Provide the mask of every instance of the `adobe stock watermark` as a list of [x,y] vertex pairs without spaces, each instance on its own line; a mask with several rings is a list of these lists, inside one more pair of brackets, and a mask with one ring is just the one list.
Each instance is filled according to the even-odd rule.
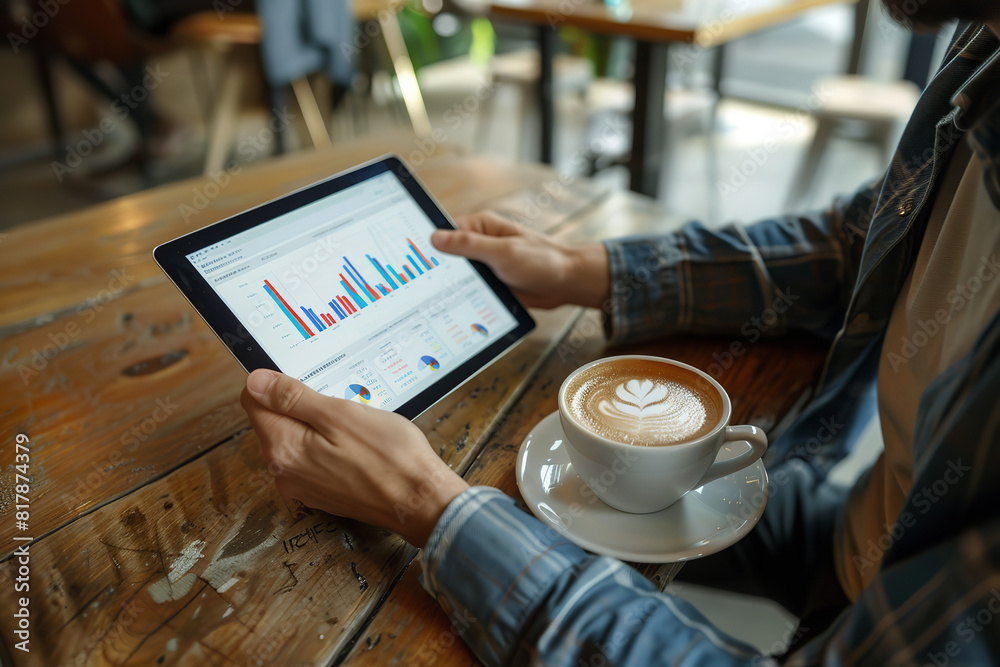
[[[781,465],[770,466],[768,473],[768,483],[765,491],[756,491],[744,502],[740,503],[739,510],[728,515],[727,520],[732,527],[749,521],[765,501],[771,502],[792,480],[792,476]],[[817,455],[845,429],[846,425],[839,422],[836,415],[819,418],[815,434],[793,448],[785,456],[782,463],[788,463],[794,459],[803,458],[807,459]]]
[[121,434],[119,441],[123,447],[114,450],[103,461],[91,461],[90,466],[93,470],[85,475],[81,473],[78,477],[77,486],[73,493],[66,500],[67,507],[76,508],[84,504],[107,479],[115,468],[125,462],[125,453],[133,453],[155,433],[181,406],[168,397],[156,399],[154,409]]
[[56,16],[62,6],[67,4],[72,0],[40,0],[37,4],[38,9],[32,13],[19,16],[20,30],[16,33],[12,31],[6,35],[14,53],[19,54],[21,46],[25,46],[35,37],[41,29],[48,25],[49,21]]
[[[952,661],[960,655],[965,646],[974,641],[977,635],[985,631],[1000,613],[1000,590],[992,588],[985,604],[973,614],[966,615],[956,626],[955,631],[962,643],[953,640],[946,642],[941,651],[933,651],[927,652],[928,662],[924,663],[924,667],[947,667]],[[971,664],[967,662],[959,662],[959,664]]]
[[112,101],[111,110],[117,122],[109,115],[102,117],[97,127],[83,130],[83,138],[71,145],[66,144],[66,155],[63,162],[53,161],[51,166],[58,181],[62,182],[64,177],[82,165],[85,159],[94,153],[95,149],[103,143],[106,137],[117,129],[119,122],[126,120],[131,112],[147,99],[151,91],[155,90],[170,73],[162,71],[160,65],[147,66],[141,85],[138,84]]
[[726,370],[732,367],[736,361],[746,353],[749,345],[755,344],[772,327],[779,322],[780,318],[801,296],[792,293],[791,289],[787,288],[783,291],[779,288],[775,288],[775,296],[770,307],[764,309],[759,316],[752,317],[741,326],[740,332],[747,340],[746,344],[739,340],[732,341],[727,350],[721,353],[713,352],[714,362],[709,365],[707,372],[717,379]]
[[945,298],[950,307],[937,309],[932,317],[917,320],[918,330],[914,331],[908,336],[901,336],[899,352],[891,351],[885,357],[894,372],[898,372],[900,368],[909,363],[932,339],[945,330],[954,317],[959,313],[981,292],[985,285],[994,279],[1000,271],[1000,264],[997,260],[997,256],[994,254],[989,257],[983,256],[975,274],[948,292]]
[[110,271],[111,278],[108,282],[107,287],[78,305],[75,318],[69,320],[60,331],[47,333],[48,341],[39,348],[33,348],[28,355],[28,361],[19,363],[16,370],[26,387],[31,379],[39,376],[58,355],[69,347],[84,331],[79,320],[85,325],[92,323],[107,304],[113,300],[137,278],[129,273],[127,268]]
[[788,140],[800,133],[805,124],[812,116],[812,112],[822,106],[831,95],[825,86],[820,85],[812,91],[806,102],[776,122],[774,133],[763,141],[758,147],[747,149],[738,164],[731,164],[727,180],[718,180],[716,186],[721,199],[725,202],[747,185],[782,147],[778,140]]
[[947,461],[947,466],[940,478],[916,491],[911,490],[913,508],[919,512],[915,514],[908,509],[902,512],[892,525],[884,524],[885,532],[876,540],[868,539],[864,553],[855,554],[852,560],[859,573],[863,575],[867,569],[879,566],[885,553],[901,539],[908,529],[912,528],[917,524],[918,516],[926,515],[972,468],[960,459]]
[[237,175],[242,171],[243,165],[252,161],[261,153],[269,151],[277,133],[286,129],[297,116],[284,107],[280,110],[274,108],[267,124],[255,133],[244,137],[237,145],[235,150],[238,157],[228,161],[223,170],[210,174],[198,185],[193,188],[192,200],[178,204],[178,211],[186,223],[190,224],[197,217],[230,185],[233,176]]

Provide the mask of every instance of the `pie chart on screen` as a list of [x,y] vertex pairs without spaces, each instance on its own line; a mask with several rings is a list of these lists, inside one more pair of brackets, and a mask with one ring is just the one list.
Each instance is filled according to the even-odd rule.
[[484,336],[488,335],[488,331],[486,327],[485,328],[482,324],[474,323],[470,325],[470,328],[474,334],[479,334]]
[[344,398],[367,404],[370,400],[371,396],[369,389],[359,384],[350,384],[345,391]]
[[440,363],[434,358],[430,356],[422,356],[419,361],[418,368],[422,370],[429,367],[432,370],[438,370],[440,367]]

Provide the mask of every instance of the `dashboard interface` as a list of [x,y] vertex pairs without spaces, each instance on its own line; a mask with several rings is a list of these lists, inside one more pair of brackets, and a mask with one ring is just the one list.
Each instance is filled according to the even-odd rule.
[[436,253],[429,240],[435,226],[393,173],[383,173],[185,256],[284,373],[294,376],[321,393],[393,410],[517,327],[517,321],[466,259]]

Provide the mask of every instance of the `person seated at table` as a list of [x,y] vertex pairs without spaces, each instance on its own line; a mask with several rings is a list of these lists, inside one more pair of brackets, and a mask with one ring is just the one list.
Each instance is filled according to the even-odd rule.
[[[1000,2],[885,0],[891,12],[918,24],[937,25],[950,18],[962,19],[944,62],[913,114],[886,178],[816,216],[790,216],[712,231],[692,223],[677,233],[570,247],[485,212],[460,220],[460,231],[434,232],[435,247],[487,263],[531,307],[571,303],[603,309],[609,342],[620,343],[685,331],[743,336],[746,324],[768,312],[765,335],[804,331],[831,339],[828,361],[815,398],[771,450],[769,502],[757,527],[734,547],[684,566],[682,578],[770,596],[803,620],[787,659],[790,664],[988,664],[1000,662],[1000,442],[1000,263]],[[611,558],[593,556],[549,531],[497,489],[470,486],[439,459],[417,427],[400,416],[318,394],[292,378],[260,369],[249,376],[243,402],[268,460],[278,466],[277,489],[309,506],[390,528],[424,550],[422,583],[452,618],[458,633],[484,663],[561,665],[748,664],[771,660],[719,631],[688,603],[658,590],[637,572]],[[847,453],[877,407],[885,450],[848,491],[827,482],[828,470]]]

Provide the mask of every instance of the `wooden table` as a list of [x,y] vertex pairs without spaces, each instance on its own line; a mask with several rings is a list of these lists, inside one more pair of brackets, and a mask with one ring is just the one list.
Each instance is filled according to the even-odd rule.
[[[132,665],[468,664],[474,661],[429,597],[417,585],[416,549],[384,530],[323,514],[278,496],[262,461],[259,444],[237,400],[246,375],[153,263],[149,251],[160,242],[392,149],[412,156],[413,140],[340,146],[330,151],[289,156],[242,172],[221,188],[193,179],[10,231],[0,242],[0,338],[3,344],[0,459],[4,479],[0,488],[0,637],[17,665]],[[527,340],[417,420],[433,448],[470,482],[496,485],[517,498],[512,465],[519,445],[531,426],[555,408],[555,390],[571,369],[606,353],[595,313],[569,307],[535,313],[539,327]],[[822,351],[815,343],[787,341],[755,344],[720,378],[734,397],[734,418],[773,431],[809,390],[822,364]],[[494,204],[515,214],[540,201],[558,177],[545,166],[493,164],[482,159],[445,154],[420,158],[417,171],[448,209],[459,214]],[[666,228],[677,223],[652,201],[629,193],[599,194],[586,183],[561,181],[561,193],[533,219],[567,239],[582,239]],[[667,355],[705,368],[729,340],[677,338],[629,349]],[[29,598],[31,653],[15,650],[13,615],[20,597]],[[14,489],[17,434],[27,437],[29,488]],[[13,550],[28,544],[29,592],[14,592],[21,560]],[[29,500],[28,530],[15,529],[15,489]],[[675,568],[669,565],[643,569],[663,586]]]
[[[722,74],[724,46],[741,37],[788,21],[812,9],[835,4],[853,4],[857,0],[633,0],[606,4],[597,0],[493,0],[489,11],[494,18],[536,25],[541,57],[541,74],[537,85],[541,111],[541,161],[551,164],[553,158],[554,108],[552,59],[555,53],[558,28],[572,26],[598,34],[631,38],[636,44],[634,80],[635,96],[631,152],[629,161],[630,187],[633,191],[656,197],[660,178],[667,137],[664,131],[664,101],[668,51],[673,46],[696,50],[717,49],[713,75],[718,93]],[[864,23],[862,19],[856,24],[855,45],[852,49],[852,67],[856,67],[855,52],[859,51]],[[867,0],[862,5],[867,10]]]

